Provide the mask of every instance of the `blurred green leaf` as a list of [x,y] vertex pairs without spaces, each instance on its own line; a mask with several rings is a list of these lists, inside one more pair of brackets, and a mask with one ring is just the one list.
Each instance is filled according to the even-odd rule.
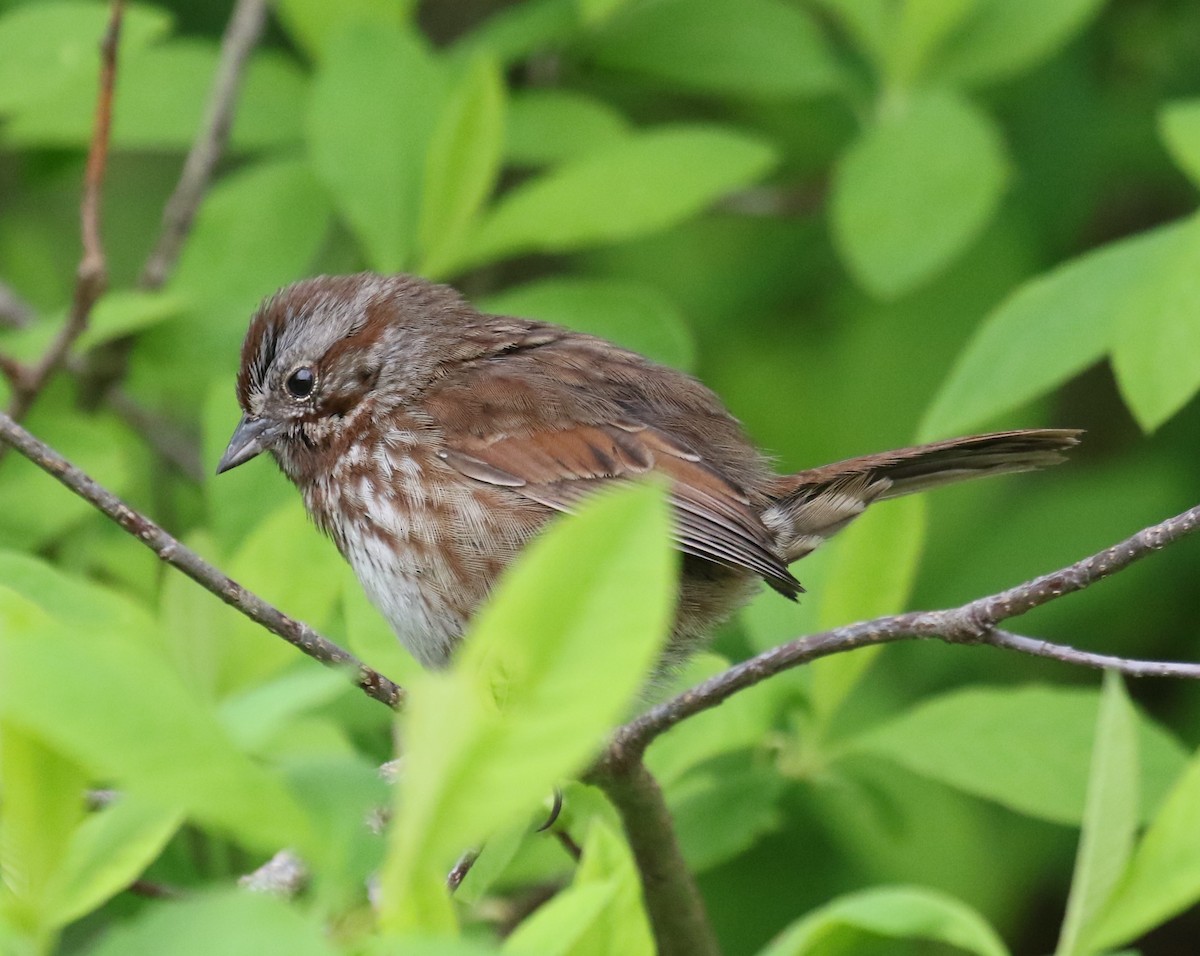
[[890,19],[884,65],[888,84],[906,89],[924,72],[929,62],[946,41],[974,11],[982,0],[910,0],[902,5],[892,5],[888,13]]
[[604,25],[587,47],[588,55],[605,67],[641,74],[684,88],[708,93],[755,97],[787,97],[818,96],[835,91],[842,85],[839,64],[816,22],[804,10],[780,0],[660,0],[632,5]]
[[550,278],[509,289],[486,298],[480,306],[490,312],[561,324],[576,330],[601,337],[663,363],[684,370],[692,368],[696,358],[693,337],[678,309],[670,299],[655,287],[644,283],[611,279]]
[[1200,99],[1189,99],[1168,103],[1160,111],[1158,117],[1159,133],[1174,161],[1192,180],[1195,185],[1200,186]]
[[84,352],[112,339],[132,334],[177,316],[185,306],[186,300],[178,294],[131,289],[109,291],[97,302],[90,315],[86,329],[73,346],[77,352]]
[[235,750],[214,717],[139,635],[100,629],[85,632],[57,623],[8,588],[0,588],[0,716],[19,723],[77,760],[96,776],[112,780],[117,786],[186,811],[197,819],[234,832],[249,845],[272,849],[305,841],[307,824],[294,801],[275,777]]
[[[1079,825],[1083,818],[1089,773],[1088,756],[1096,720],[1098,694],[1082,689],[1029,686],[1010,688],[975,687],[954,691],[927,700],[848,743],[851,749],[884,757],[918,773],[1026,814],[1067,825]],[[1155,810],[1186,759],[1175,739],[1146,717],[1138,721],[1139,748],[1142,754],[1141,789],[1146,798],[1143,819]]]
[[761,178],[775,162],[771,149],[758,140],[713,126],[682,126],[633,135],[607,149],[567,163],[507,193],[481,223],[472,245],[465,251],[463,265],[497,259],[523,252],[568,250],[630,238],[659,230],[693,216],[719,197]]
[[472,62],[448,98],[435,127],[426,157],[417,236],[423,253],[421,273],[432,278],[442,274],[444,263],[453,261],[457,252],[464,244],[469,230],[491,192],[499,174],[503,149],[506,105],[504,79],[496,62],[490,59],[480,59]]
[[589,934],[597,931],[617,891],[615,881],[589,883],[561,891],[520,924],[505,942],[503,949],[504,956],[564,956],[587,951],[584,947]]
[[520,60],[538,51],[564,43],[583,26],[576,0],[526,0],[524,2],[500,8],[480,26],[460,38],[453,49],[456,55],[470,57],[485,52],[506,64]]
[[1177,780],[1134,851],[1131,861],[1103,911],[1087,936],[1090,947],[1109,947],[1133,939],[1193,905],[1200,897],[1200,757],[1194,756]]
[[515,94],[509,106],[505,151],[508,160],[518,165],[538,166],[554,164],[584,156],[609,146],[626,136],[630,128],[628,121],[615,109],[604,101],[581,93],[557,89],[531,89]]
[[308,711],[326,704],[349,691],[352,686],[344,674],[332,669],[312,667],[305,667],[256,685],[222,700],[218,713],[221,723],[240,749],[249,752],[259,752],[280,729]]
[[1200,217],[1194,217],[1183,224],[1168,248],[1161,248],[1157,257],[1135,280],[1117,310],[1112,362],[1122,397],[1144,431],[1153,431],[1176,413],[1200,389],[1200,268]]
[[133,794],[124,794],[108,805],[92,813],[72,835],[67,854],[54,882],[51,900],[53,919],[60,925],[76,920],[97,908],[111,897],[125,890],[144,873],[182,823],[183,814]]
[[396,272],[409,263],[415,249],[426,155],[441,113],[446,83],[445,70],[419,35],[397,28],[349,24],[329,40],[314,82],[308,125],[308,148],[311,162],[376,270]]
[[[830,567],[820,593],[816,629],[820,631],[904,610],[915,580],[925,534],[926,510],[923,498],[909,497],[868,511],[834,541]],[[863,674],[883,648],[878,646],[812,661],[809,698],[817,719],[827,723],[859,682]]]
[[991,926],[975,911],[960,901],[941,892],[925,888],[896,886],[876,888],[844,896],[805,916],[764,949],[758,956],[816,956],[849,952],[847,939],[838,935],[847,930],[856,930],[888,938],[938,941],[981,956],[1007,956],[1008,950]]
[[272,7],[281,25],[310,58],[317,59],[324,55],[328,42],[348,25],[368,27],[375,26],[385,30],[401,27],[408,23],[416,4],[415,0],[343,0],[335,4],[322,0],[277,0]]
[[916,94],[889,110],[850,147],[837,166],[831,197],[832,226],[837,244],[855,278],[876,296],[896,298],[934,276],[972,242],[994,214],[1008,178],[1009,166],[1003,142],[992,120],[963,97],[943,91]]
[[601,496],[536,540],[504,579],[493,600],[480,612],[450,674],[427,676],[412,687],[406,732],[405,770],[383,875],[383,923],[390,929],[446,930],[452,918],[442,882],[447,868],[460,853],[543,797],[560,778],[578,769],[599,746],[602,735],[627,708],[661,648],[674,602],[673,569],[675,558],[669,544],[669,516],[662,488],[641,484]]
[[1099,12],[1106,0],[1059,0],[1051,5],[1038,0],[978,0],[973,13],[944,53],[938,74],[953,83],[985,83],[1004,78],[1032,67],[1064,45]]
[[1187,224],[1174,224],[1105,246],[1058,267],[1018,288],[981,324],[931,406],[918,432],[922,440],[965,431],[1048,391],[1102,358],[1111,344],[1118,313],[1161,260],[1170,257],[1187,232]]
[[114,929],[89,951],[89,956],[160,956],[166,952],[176,956],[262,956],[267,953],[286,953],[290,956],[333,956],[336,952],[319,922],[288,902],[269,895],[227,890],[191,899],[167,903],[143,910],[136,918]]
[[[34,107],[53,98],[63,90],[82,82],[90,82],[92,91],[99,68],[99,45],[110,18],[109,4],[95,0],[59,0],[13,7],[0,15],[0,114]],[[124,15],[121,38],[122,56],[129,56],[167,33],[172,25],[171,15],[162,9],[142,4],[127,4]]]
[[1094,739],[1082,831],[1066,914],[1055,956],[1081,956],[1095,952],[1095,948],[1086,944],[1089,931],[1102,916],[1105,904],[1122,875],[1134,844],[1138,823],[1138,765],[1137,714],[1118,675],[1110,670],[1105,675]]
[[[61,868],[73,834],[84,813],[83,793],[87,780],[78,764],[27,727],[0,702],[0,784],[4,798],[3,812],[0,816],[0,845],[3,849],[3,880],[0,884],[0,914],[31,940],[48,940],[59,924],[53,901],[54,880]],[[30,947],[31,953],[43,947]]]
[[[189,148],[204,115],[219,57],[218,44],[193,40],[174,40],[142,50],[126,51],[123,34],[120,73],[119,107],[115,109],[111,136],[114,147],[129,150],[184,150]],[[233,150],[261,151],[299,143],[302,129],[301,105],[307,94],[304,76],[292,61],[277,52],[256,53],[248,65],[229,142]],[[52,99],[40,100],[17,112],[5,129],[5,140],[22,147],[84,146],[89,142],[94,119],[95,79],[93,70],[65,87]]]

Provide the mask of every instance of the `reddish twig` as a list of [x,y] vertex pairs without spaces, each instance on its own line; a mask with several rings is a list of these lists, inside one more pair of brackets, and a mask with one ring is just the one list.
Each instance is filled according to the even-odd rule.
[[355,683],[370,696],[394,709],[399,709],[405,700],[403,689],[303,623],[291,618],[211,565],[148,518],[131,508],[5,414],[0,413],[0,439],[105,514],[155,553],[159,558],[182,572],[225,602],[320,663],[352,669]]
[[119,43],[124,11],[124,0],[113,0],[109,22],[101,46],[101,65],[94,126],[85,169],[84,186],[80,207],[82,254],[77,270],[75,287],[67,320],[40,359],[30,367],[22,368],[11,360],[6,361],[4,371],[13,386],[8,415],[18,423],[24,418],[51,377],[62,365],[71,347],[86,328],[93,307],[107,284],[107,266],[101,233],[101,213],[103,185],[107,167]]

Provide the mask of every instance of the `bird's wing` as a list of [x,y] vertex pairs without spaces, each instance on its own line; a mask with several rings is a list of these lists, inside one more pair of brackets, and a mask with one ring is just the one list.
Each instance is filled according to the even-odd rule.
[[774,539],[747,496],[692,449],[665,430],[627,414],[630,402],[619,405],[604,393],[604,382],[593,382],[597,390],[589,393],[586,368],[573,366],[571,376],[539,374],[538,364],[515,362],[508,352],[496,360],[479,362],[430,390],[421,402],[446,442],[438,453],[449,467],[476,481],[505,488],[557,511],[570,512],[589,496],[611,484],[654,473],[668,478],[675,512],[675,541],[683,553],[756,573],[782,593],[793,597],[802,590],[775,549]]

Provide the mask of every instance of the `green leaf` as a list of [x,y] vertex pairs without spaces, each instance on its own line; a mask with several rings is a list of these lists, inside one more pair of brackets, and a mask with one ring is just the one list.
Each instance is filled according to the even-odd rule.
[[480,26],[459,39],[453,49],[457,56],[471,57],[486,53],[507,64],[521,60],[540,50],[565,44],[582,26],[576,0],[526,0],[522,3],[500,8]]
[[189,301],[188,329],[204,337],[193,345],[203,354],[235,355],[244,335],[249,310],[267,293],[304,272],[322,242],[330,214],[329,206],[306,164],[291,160],[257,163],[221,180],[206,197],[169,287]]
[[886,40],[881,46],[884,62],[883,67],[889,87],[908,88],[924,73],[929,62],[939,49],[978,5],[979,0],[911,0],[901,5],[893,5],[886,12],[890,22],[886,31]]
[[[112,139],[113,147],[130,150],[183,150],[189,148],[203,119],[219,58],[218,44],[190,39],[170,41],[144,50],[125,51],[123,37],[120,70],[119,106],[114,113]],[[277,52],[261,51],[253,56],[247,67],[229,142],[233,151],[271,149],[300,142],[302,126],[301,106],[307,95],[305,78],[293,61]],[[83,146],[89,142],[94,119],[95,73],[79,77],[50,100],[41,100],[16,114],[4,132],[9,143],[26,147]]]
[[98,628],[86,631],[60,624],[8,588],[0,588],[0,715],[19,723],[78,761],[99,778],[111,779],[118,787],[191,813],[195,818],[235,833],[250,846],[274,849],[306,840],[306,819],[280,782],[233,747],[213,715],[140,635]]
[[[890,759],[914,772],[1035,817],[1069,825],[1078,825],[1083,818],[1088,777],[1088,756],[1099,701],[1095,692],[1077,689],[1032,686],[1013,688],[972,688],[951,692],[928,700],[855,739],[849,746]],[[1157,725],[1144,717],[1138,721],[1139,747],[1143,757],[1141,783],[1148,811],[1157,806],[1183,763],[1178,743]]]
[[1062,47],[1098,13],[1106,0],[1058,0],[1050,5],[1040,0],[979,0],[971,16],[945,51],[938,74],[949,82],[974,84],[991,82],[1027,70]]
[[[866,512],[830,545],[834,552],[819,596],[817,631],[904,610],[917,573],[926,527],[926,503],[920,497],[909,497]],[[817,660],[810,665],[811,679],[809,698],[817,719],[828,722],[857,684],[882,647],[864,648],[853,654],[841,654]]]
[[838,163],[833,185],[831,214],[835,240],[854,277],[868,290],[879,297],[897,297],[927,281],[958,256],[986,225],[995,212],[1007,181],[1009,167],[1003,142],[991,118],[959,96],[944,91],[918,94],[882,118],[859,138]]
[[559,324],[604,338],[670,366],[686,370],[695,366],[696,344],[679,310],[671,300],[654,285],[633,281],[561,277],[540,280],[490,296],[481,303],[481,307],[496,314],[511,315]]
[[379,28],[389,30],[403,27],[408,23],[417,0],[341,0],[337,3],[330,3],[326,0],[277,0],[272,7],[282,26],[311,59],[319,59],[325,54],[327,43],[348,24]]
[[755,97],[814,97],[835,91],[842,85],[839,66],[818,25],[807,12],[781,0],[663,0],[635,5],[609,21],[586,47],[588,55],[605,67],[637,73],[686,89],[715,94]]
[[0,884],[0,913],[31,938],[47,939],[57,924],[53,910],[53,882],[65,858],[71,836],[82,819],[84,808],[83,793],[87,779],[77,763],[16,720],[10,720],[7,712],[0,712],[0,785],[5,799],[0,821],[0,845],[4,853],[3,880]]
[[412,687],[406,732],[405,771],[382,878],[384,925],[390,929],[443,931],[453,924],[442,878],[458,854],[542,799],[559,779],[579,769],[600,745],[604,733],[625,711],[660,651],[674,606],[674,554],[669,541],[669,514],[662,488],[641,484],[598,497],[539,537],[506,574],[493,600],[479,614],[450,674],[430,675]]
[[1134,939],[1200,900],[1200,756],[1193,756],[1185,771],[1180,775],[1137,847],[1120,883],[1086,939],[1090,946],[1104,948]]
[[380,25],[371,27],[351,24],[329,40],[314,83],[308,126],[308,144],[310,161],[360,242],[372,266],[382,272],[396,272],[409,264],[415,249],[422,183],[427,153],[441,110],[445,84],[444,69],[417,34]]
[[[0,114],[33,107],[82,82],[90,82],[94,100],[95,79],[99,70],[99,44],[110,18],[109,3],[78,0],[21,5],[4,12],[0,19]],[[128,4],[124,14],[121,38],[122,59],[169,32],[172,22],[170,14],[159,8],[138,4]]]
[[90,815],[73,834],[63,865],[56,877],[51,898],[51,912],[56,924],[64,925],[93,911],[109,899],[128,888],[158,856],[184,820],[179,811],[132,794],[123,794],[116,801]]
[[76,352],[84,352],[112,339],[135,333],[175,317],[183,310],[186,300],[178,294],[130,289],[109,291],[97,302],[90,315],[87,327],[74,346]]
[[1119,311],[1157,266],[1184,238],[1188,224],[1174,224],[1105,246],[1058,267],[1024,284],[984,320],[930,407],[919,431],[922,440],[965,431],[1019,406],[1057,386],[1102,358],[1109,348]]
[[1200,271],[1195,267],[1200,255],[1200,217],[1193,217],[1134,283],[1118,307],[1112,361],[1120,393],[1144,432],[1154,431],[1186,404],[1200,387]]
[[550,165],[577,158],[610,146],[627,135],[631,127],[625,117],[605,101],[574,91],[555,89],[533,89],[520,92],[513,97],[509,108],[505,150],[507,158],[514,164],[533,166]]
[[760,141],[716,127],[690,126],[662,129],[629,137],[605,150],[568,163],[511,191],[484,219],[464,260],[473,264],[533,251],[554,252],[619,241],[666,228],[694,215],[725,194],[759,180],[775,162],[771,149]]
[[496,60],[481,58],[471,63],[438,119],[426,157],[418,234],[423,254],[421,274],[433,277],[445,274],[463,245],[469,230],[495,185],[499,173],[504,142],[505,102],[504,80]]
[[1200,186],[1200,98],[1170,102],[1160,110],[1158,117],[1159,133],[1174,161],[1192,180],[1194,184]]
[[1008,950],[990,925],[976,912],[965,904],[939,891],[918,887],[897,886],[876,888],[844,896],[804,917],[760,952],[759,956],[802,956],[853,951],[835,942],[837,935],[848,929],[896,939],[929,940],[948,944],[981,956],[1007,956]]
[[320,923],[286,901],[268,895],[228,890],[183,901],[166,903],[144,909],[135,919],[110,931],[98,946],[89,951],[89,956],[153,956],[169,952],[174,956],[261,956],[266,953],[286,953],[290,956],[334,956],[335,951]]
[[1110,671],[1104,674],[1104,685],[1096,725],[1082,831],[1066,914],[1055,956],[1081,956],[1095,952],[1095,948],[1085,944],[1090,929],[1096,922],[1124,870],[1133,847],[1138,823],[1138,765],[1137,716],[1119,675]]
[[617,891],[616,881],[592,882],[561,891],[520,924],[505,941],[502,952],[507,956],[572,956],[579,951],[589,935],[598,932]]

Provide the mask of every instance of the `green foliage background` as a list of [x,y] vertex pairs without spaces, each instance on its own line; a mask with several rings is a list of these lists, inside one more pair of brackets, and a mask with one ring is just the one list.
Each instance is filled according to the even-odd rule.
[[[1200,371],[1200,6],[1167,0],[427,0],[276,0],[268,33],[250,65],[227,156],[168,285],[146,292],[136,282],[207,97],[227,2],[134,3],[127,11],[104,217],[112,283],[79,350],[133,336],[127,393],[182,429],[202,455],[204,476],[184,475],[70,377],[58,377],[30,415],[29,428],[242,581],[417,691],[408,733],[415,758],[386,842],[360,826],[367,809],[389,800],[372,767],[393,754],[391,716],[210,597],[12,453],[0,466],[0,949],[6,952],[488,953],[513,925],[504,953],[646,953],[651,945],[618,822],[597,790],[568,785],[566,825],[585,853],[577,867],[551,838],[528,835],[539,795],[586,762],[586,749],[626,710],[660,631],[668,574],[653,494],[616,502],[514,581],[467,661],[445,680],[420,678],[303,513],[293,490],[263,461],[213,480],[210,472],[238,416],[232,391],[241,337],[256,302],[283,283],[318,272],[409,270],[453,282],[482,306],[595,331],[704,378],[786,470],[971,430],[1042,424],[1086,427],[1086,441],[1067,466],[883,506],[796,570],[810,591],[796,607],[765,594],[680,679],[682,684],[803,632],[895,610],[956,604],[1074,560],[1196,502]],[[779,678],[669,733],[649,753],[727,953],[974,952],[1190,952],[1200,888],[1199,695],[1191,685],[1099,685],[1096,675],[980,649],[911,644],[845,655]],[[0,330],[0,353],[36,357],[64,320],[78,255],[77,209],[106,5],[88,0],[0,0],[0,279],[35,308],[29,328]],[[1146,658],[1196,658],[1195,541],[1019,622],[1022,631],[1098,651]],[[231,891],[235,879],[284,845],[301,849],[315,876],[295,905]],[[445,866],[486,832],[496,834],[452,908],[438,889]],[[170,905],[120,892],[142,872],[191,895]],[[125,796],[86,815],[80,789],[113,785]],[[371,873],[391,892],[376,924],[362,890]],[[527,920],[532,887],[564,888]],[[597,637],[595,608],[629,615]]]

